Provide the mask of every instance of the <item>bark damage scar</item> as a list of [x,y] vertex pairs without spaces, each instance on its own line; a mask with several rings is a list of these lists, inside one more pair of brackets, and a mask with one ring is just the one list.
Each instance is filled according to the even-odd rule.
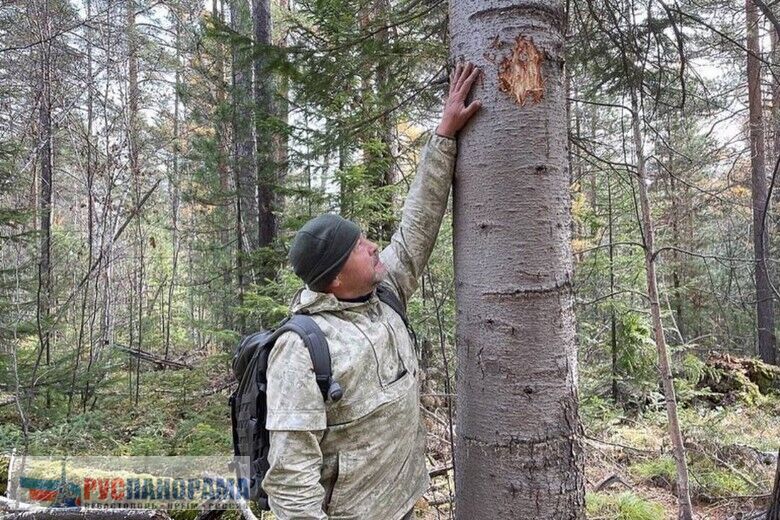
[[530,38],[518,36],[510,55],[505,57],[499,65],[499,89],[513,97],[519,105],[523,106],[529,97],[535,103],[541,102],[544,95],[544,79],[542,75],[543,52],[537,49]]

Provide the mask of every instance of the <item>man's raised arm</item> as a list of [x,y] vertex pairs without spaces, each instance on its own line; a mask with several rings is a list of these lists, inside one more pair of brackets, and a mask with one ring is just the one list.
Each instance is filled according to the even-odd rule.
[[449,94],[445,103],[442,118],[435,135],[431,137],[423,152],[416,175],[408,194],[403,208],[401,222],[390,243],[380,254],[380,259],[387,269],[388,276],[405,304],[417,287],[419,279],[433,249],[445,210],[454,170],[456,151],[456,135],[481,106],[480,101],[473,101],[466,107],[465,100],[480,72],[472,63],[458,64],[451,77]]

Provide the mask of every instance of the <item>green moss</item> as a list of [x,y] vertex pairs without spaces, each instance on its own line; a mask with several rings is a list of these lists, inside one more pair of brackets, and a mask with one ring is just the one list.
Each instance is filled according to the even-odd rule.
[[660,504],[644,499],[631,492],[625,492],[617,495],[604,493],[589,493],[586,497],[586,509],[588,518],[607,518],[613,520],[657,520],[664,517],[664,509]]

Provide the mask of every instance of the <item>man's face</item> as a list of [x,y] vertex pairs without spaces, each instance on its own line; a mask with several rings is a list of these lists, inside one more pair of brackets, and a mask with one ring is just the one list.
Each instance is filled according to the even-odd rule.
[[377,245],[361,235],[338,276],[338,293],[360,296],[369,293],[381,282],[386,272],[385,265],[379,260],[379,251]]

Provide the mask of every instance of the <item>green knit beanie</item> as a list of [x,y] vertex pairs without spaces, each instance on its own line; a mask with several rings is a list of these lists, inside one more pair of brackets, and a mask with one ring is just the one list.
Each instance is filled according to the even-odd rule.
[[288,257],[290,263],[296,275],[302,279],[311,290],[323,292],[338,274],[361,236],[361,231],[358,225],[335,214],[324,214],[310,220],[298,231],[293,240]]

